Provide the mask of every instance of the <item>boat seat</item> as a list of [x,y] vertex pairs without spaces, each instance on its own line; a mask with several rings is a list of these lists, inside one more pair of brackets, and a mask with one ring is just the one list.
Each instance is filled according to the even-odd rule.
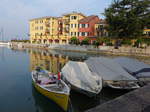
[[56,84],[49,84],[45,85],[41,85],[44,87],[46,87],[57,86]]

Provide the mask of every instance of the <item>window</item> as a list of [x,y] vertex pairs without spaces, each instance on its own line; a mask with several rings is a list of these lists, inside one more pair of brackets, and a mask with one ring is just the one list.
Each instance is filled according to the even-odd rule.
[[82,28],[85,28],[85,24],[82,24]]
[[43,20],[41,20],[40,23],[43,23]]
[[89,24],[85,24],[85,28],[88,28],[89,26]]
[[60,31],[61,29],[59,26],[58,30]]
[[74,24],[74,28],[76,28],[76,24]]
[[85,32],[85,36],[88,36],[88,32]]
[[43,26],[42,27],[41,25],[40,30],[43,30]]
[[77,16],[71,16],[72,21],[73,20],[76,20],[77,18]]
[[71,36],[73,36],[73,32],[71,32]]
[[35,30],[38,30],[38,27],[35,27]]
[[85,36],[85,32],[82,32],[81,36]]
[[89,32],[79,32],[79,36],[88,36],[89,34]]
[[82,24],[79,24],[79,28],[82,28]]
[[76,32],[74,32],[74,36],[76,36]]
[[36,20],[35,23],[38,24],[38,20]]
[[73,24],[71,24],[71,28],[73,28]]
[[35,32],[35,36],[38,36],[40,34],[36,33]]

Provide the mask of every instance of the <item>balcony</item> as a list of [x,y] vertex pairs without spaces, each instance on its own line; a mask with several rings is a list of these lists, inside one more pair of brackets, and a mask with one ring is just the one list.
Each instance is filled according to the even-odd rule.
[[48,29],[46,29],[45,32],[45,34],[50,34],[50,30]]
[[68,28],[64,28],[63,30],[65,33],[69,33],[69,29]]
[[48,27],[50,27],[50,23],[49,22],[45,22],[45,26]]
[[71,22],[67,19],[65,19],[64,22],[64,24],[69,25],[69,22]]

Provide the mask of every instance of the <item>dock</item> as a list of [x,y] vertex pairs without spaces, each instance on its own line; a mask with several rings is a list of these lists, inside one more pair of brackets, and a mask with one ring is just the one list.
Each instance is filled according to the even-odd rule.
[[150,112],[150,84],[141,88],[130,92],[113,100],[110,101],[98,106],[88,110],[85,112]]

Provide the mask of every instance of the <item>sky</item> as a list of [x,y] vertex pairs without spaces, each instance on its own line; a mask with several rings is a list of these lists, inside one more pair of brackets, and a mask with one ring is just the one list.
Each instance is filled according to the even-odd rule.
[[[105,18],[100,14],[103,13],[105,8],[106,8],[111,4],[112,0],[0,0],[0,42],[2,39],[6,40],[10,40],[15,38],[20,39],[28,39],[29,29],[29,20],[33,18],[41,17],[46,16],[60,16],[65,13],[74,12],[72,11],[80,12],[88,16],[91,15],[97,15],[101,18]],[[4,35],[3,39],[2,37],[2,30],[3,28]]]

